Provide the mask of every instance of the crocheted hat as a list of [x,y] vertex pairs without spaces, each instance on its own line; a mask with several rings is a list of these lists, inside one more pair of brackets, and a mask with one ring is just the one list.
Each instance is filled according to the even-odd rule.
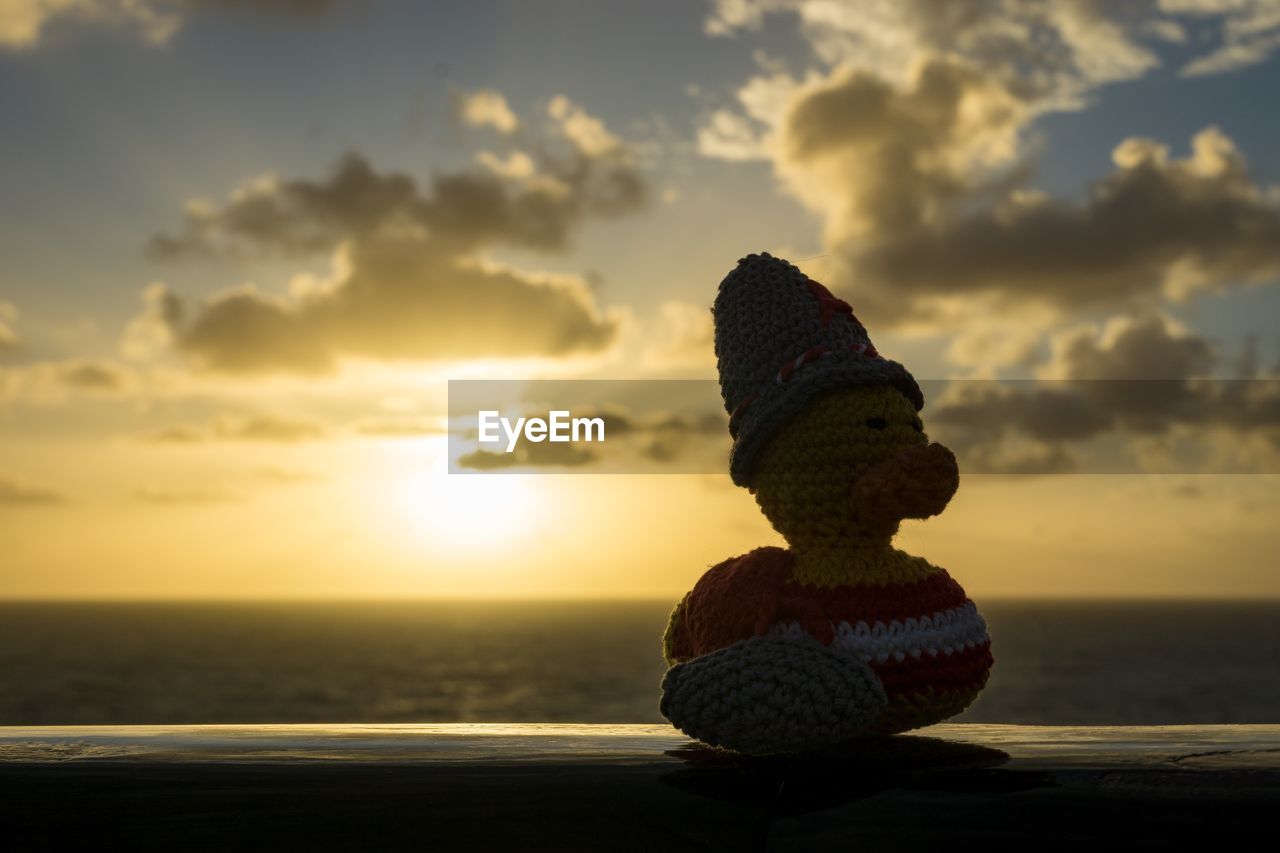
[[913,377],[901,364],[881,357],[849,305],[785,260],[763,253],[746,256],[721,282],[713,308],[716,351],[721,389],[734,441],[730,462],[731,479],[740,486],[750,486],[755,460],[774,431],[823,391],[868,382],[887,382],[900,391],[919,409],[923,407],[923,394]]

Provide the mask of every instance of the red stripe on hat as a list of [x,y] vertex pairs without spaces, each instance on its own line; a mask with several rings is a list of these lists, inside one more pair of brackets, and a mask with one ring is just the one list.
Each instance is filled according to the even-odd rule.
[[798,368],[829,353],[831,349],[824,345],[818,345],[806,351],[798,357],[787,362],[780,368],[777,378],[778,382],[786,382]]
[[745,396],[734,409],[730,416],[729,425],[730,436],[736,439],[741,425],[741,418],[745,412],[758,396],[755,392]]
[[807,284],[809,290],[817,298],[820,312],[820,322],[823,327],[827,327],[835,314],[840,313],[846,314],[853,322],[858,323],[850,305],[837,297],[821,284],[809,278]]

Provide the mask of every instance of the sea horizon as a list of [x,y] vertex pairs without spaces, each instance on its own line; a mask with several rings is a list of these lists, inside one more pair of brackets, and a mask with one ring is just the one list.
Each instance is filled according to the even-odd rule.
[[[657,705],[662,674],[661,635],[675,600],[481,600],[71,600],[0,601],[0,725],[126,724],[499,722],[662,723]],[[1277,722],[1280,718],[1280,602],[1259,600],[1016,600],[978,599],[992,633],[995,663],[990,682],[973,706],[953,721],[1058,725],[1137,725]]]

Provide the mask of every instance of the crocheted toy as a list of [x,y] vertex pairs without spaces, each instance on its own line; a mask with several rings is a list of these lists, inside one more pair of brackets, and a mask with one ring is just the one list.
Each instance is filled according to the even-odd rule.
[[677,728],[705,743],[753,755],[810,751],[866,734],[894,733],[936,723],[967,708],[985,684],[992,662],[987,625],[961,587],[942,569],[890,546],[901,520],[940,514],[958,487],[957,461],[948,449],[927,439],[918,413],[924,396],[906,368],[879,355],[850,307],[788,262],[765,254],[746,256],[722,282],[713,308],[720,383],[734,441],[729,468],[734,483],[751,489],[762,511],[791,547],[764,547],[725,561],[708,570],[673,612],[663,641],[667,664],[660,710]]

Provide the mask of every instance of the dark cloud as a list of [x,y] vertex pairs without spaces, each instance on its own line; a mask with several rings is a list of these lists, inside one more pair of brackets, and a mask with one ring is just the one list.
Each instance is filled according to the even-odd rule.
[[228,490],[218,487],[197,486],[189,488],[173,488],[139,487],[134,494],[136,499],[145,503],[162,506],[201,505],[233,503],[243,500],[240,496]]
[[132,373],[126,369],[108,362],[100,362],[84,360],[75,360],[58,365],[55,372],[58,382],[69,389],[89,392],[104,393],[121,392],[131,385]]
[[545,442],[535,443],[525,442],[521,443],[512,453],[477,450],[462,455],[458,460],[458,467],[476,470],[494,470],[521,467],[579,467],[595,462],[599,458],[597,454],[571,444]]
[[[959,381],[928,410],[927,424],[937,437],[953,447],[969,470],[1048,473],[1077,467],[1081,470],[1132,463],[1086,459],[1070,450],[1094,439],[1142,440],[1187,432],[1202,447],[1213,431],[1223,431],[1242,447],[1252,438],[1261,438],[1271,447],[1280,451],[1280,379],[1260,374],[1244,379],[1212,378],[1216,358],[1212,347],[1203,338],[1179,330],[1161,317],[1146,315],[1113,322],[1103,334],[1072,331],[1057,338],[1049,379],[1020,381]],[[1269,458],[1259,463],[1270,471],[1277,460]]]
[[366,236],[380,228],[417,218],[422,201],[412,178],[402,174],[379,174],[362,156],[350,152],[336,166],[328,178],[322,181],[261,179],[238,189],[228,203],[220,208],[195,205],[187,211],[183,228],[177,235],[155,235],[147,246],[150,254],[160,260],[188,255],[221,256],[252,252],[288,256],[330,251],[343,239]]
[[1280,210],[1250,178],[1243,160],[1230,140],[1214,128],[1197,134],[1190,158],[1170,160],[1164,148],[1146,140],[1127,140],[1116,151],[1117,170],[1097,184],[1085,200],[1077,203],[1036,196],[977,211],[958,211],[921,226],[882,235],[872,243],[851,239],[844,244],[844,258],[850,275],[859,281],[878,282],[898,300],[904,316],[923,310],[934,297],[986,293],[1004,301],[1030,301],[1068,308],[1102,305],[1143,303],[1207,288],[1268,281],[1280,276]]
[[34,401],[61,400],[69,396],[81,395],[97,397],[107,397],[125,394],[138,386],[138,376],[132,369],[108,360],[86,359],[66,359],[34,362],[0,370],[0,401],[19,399]]
[[401,173],[379,173],[359,153],[348,153],[325,180],[263,178],[241,187],[223,207],[191,206],[179,233],[156,235],[147,247],[154,258],[256,254],[292,256],[328,251],[344,240],[368,238],[386,232],[418,231],[441,251],[456,254],[495,244],[547,251],[566,249],[572,230],[591,217],[614,217],[638,210],[646,201],[648,187],[625,146],[586,153],[575,146],[567,153],[545,155],[530,161],[531,173],[518,175],[500,174],[484,168],[434,175],[423,192],[412,177]]
[[614,340],[618,322],[598,310],[584,277],[533,273],[484,261],[483,250],[502,245],[549,251],[565,249],[572,231],[588,220],[633,212],[643,204],[648,191],[629,150],[580,108],[559,97],[549,110],[559,133],[535,158],[513,149],[518,168],[506,168],[491,154],[488,167],[434,176],[424,192],[409,175],[379,172],[358,154],[347,155],[324,181],[263,179],[237,191],[224,207],[192,206],[180,233],[154,237],[149,251],[159,257],[336,253],[333,278],[287,297],[270,296],[248,287],[223,291],[190,312],[163,286],[148,289],[144,314],[131,324],[125,341],[141,352],[166,342],[201,367],[231,373],[325,373],[346,357],[385,360],[455,360],[491,357],[565,356],[601,350]]
[[393,438],[443,434],[447,431],[437,418],[431,418],[416,416],[388,416],[362,419],[352,427],[356,433],[369,436]]
[[867,70],[844,70],[793,93],[778,130],[777,169],[795,193],[826,216],[825,240],[835,258],[832,283],[880,325],[940,318],[940,298],[981,296],[983,308],[1042,305],[1060,311],[1109,305],[1129,310],[1205,289],[1271,281],[1280,277],[1280,208],[1270,190],[1254,181],[1233,141],[1214,126],[1194,135],[1189,156],[1178,158],[1152,139],[1129,138],[1113,150],[1115,170],[1097,182],[1081,201],[1054,198],[1034,189],[1034,170],[1023,137],[1036,109],[1033,95],[994,71],[954,57],[925,60],[907,82],[894,84]]
[[1216,365],[1217,357],[1213,346],[1205,339],[1193,333],[1181,331],[1163,316],[1152,313],[1113,320],[1100,336],[1088,326],[1061,334],[1054,341],[1054,354],[1048,370],[1051,375],[1070,380],[1161,379],[1184,379],[1208,374]]
[[66,495],[54,490],[29,484],[4,476],[0,476],[0,507],[37,506],[49,506],[67,503]]
[[1078,472],[1080,464],[1078,458],[1062,445],[1019,439],[1012,439],[1003,435],[1000,440],[965,444],[951,449],[958,453],[962,471],[969,473],[1005,476],[1038,476]]
[[[1152,439],[1177,439],[1187,453],[1186,458],[1172,461],[1177,470],[1197,470],[1200,464],[1214,466],[1215,432],[1256,460],[1254,472],[1272,473],[1280,462],[1280,379],[1199,380],[1101,380],[970,383],[960,398],[943,401],[932,409],[926,421],[932,435],[954,449],[964,469],[974,473],[1051,473],[1072,469],[1084,472],[1131,471],[1140,442]],[[1262,447],[1248,447],[1253,439],[1262,439]]]
[[177,424],[163,428],[147,436],[146,440],[153,443],[170,444],[186,444],[213,441],[235,441],[293,443],[324,438],[329,432],[319,424],[311,421],[266,415],[237,416],[223,415],[208,425]]
[[936,59],[921,66],[909,87],[899,88],[870,72],[854,70],[838,74],[796,96],[786,114],[781,134],[781,167],[795,182],[799,192],[816,194],[808,200],[826,207],[838,238],[890,234],[906,229],[916,229],[936,221],[947,206],[982,191],[990,177],[982,167],[1016,142],[1017,134],[1029,111],[1024,98],[987,74],[958,60]]

